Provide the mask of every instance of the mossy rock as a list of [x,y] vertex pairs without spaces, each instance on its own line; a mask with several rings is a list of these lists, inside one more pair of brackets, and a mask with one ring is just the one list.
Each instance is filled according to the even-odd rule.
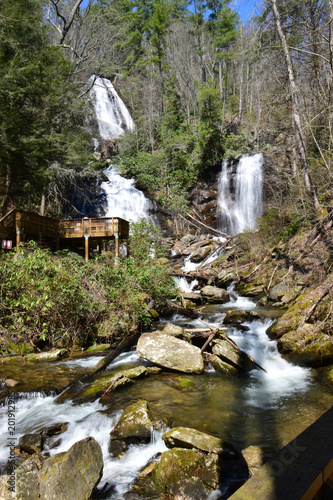
[[161,460],[154,469],[153,474],[153,480],[155,485],[162,488],[164,492],[172,497],[183,498],[188,498],[192,500],[201,500],[207,497],[210,491],[218,488],[220,481],[220,473],[218,455],[213,453],[207,455],[196,450],[179,448],[174,448],[162,453]]
[[236,453],[233,447],[229,444],[224,442],[219,438],[193,428],[183,427],[176,427],[165,433],[162,436],[165,443],[168,448],[178,448],[193,449],[193,448],[206,453],[214,453],[225,456],[234,457]]
[[14,354],[22,356],[28,353],[30,353],[34,351],[34,350],[33,346],[29,343],[19,342],[21,343],[16,343],[8,337],[7,342],[7,352],[10,354]]
[[50,351],[38,353],[34,353],[28,354],[25,358],[27,361],[32,362],[46,362],[57,361],[63,358],[67,355],[68,355],[68,350],[66,349],[55,349]]
[[103,393],[110,388],[110,392],[120,386],[126,385],[132,382],[132,380],[139,377],[148,375],[148,369],[143,366],[139,366],[131,369],[123,370],[112,376],[104,374],[94,381],[90,385],[82,394],[83,397],[91,396],[96,395]]
[[95,344],[91,346],[86,350],[87,353],[100,352],[105,351],[110,349],[110,344]]
[[[279,339],[277,346],[280,353],[281,352],[288,361],[315,368],[327,365],[333,362],[333,340],[331,335],[321,334],[315,334],[313,325],[304,325],[304,327],[295,332],[290,332]],[[312,331],[312,335],[307,332]]]
[[332,391],[333,389],[333,364],[328,365],[328,366],[318,369],[317,376],[318,374],[318,378],[331,387]]
[[258,285],[254,283],[249,283],[243,282],[237,284],[236,287],[237,292],[238,292],[243,295],[247,296],[254,297],[264,292],[264,286],[262,285]]

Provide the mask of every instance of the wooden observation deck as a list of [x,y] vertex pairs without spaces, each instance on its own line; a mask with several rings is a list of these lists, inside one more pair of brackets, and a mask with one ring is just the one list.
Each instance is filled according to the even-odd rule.
[[101,241],[115,239],[115,256],[119,256],[119,241],[128,239],[129,235],[129,222],[123,219],[110,217],[92,218],[58,220],[40,215],[34,212],[28,212],[17,209],[13,209],[0,220],[0,238],[3,249],[9,249],[23,241],[35,240],[41,244],[46,244],[59,250],[61,242],[64,247],[71,243],[74,247],[76,242],[84,241],[85,255],[85,259],[88,260],[89,252],[89,245],[90,241]]

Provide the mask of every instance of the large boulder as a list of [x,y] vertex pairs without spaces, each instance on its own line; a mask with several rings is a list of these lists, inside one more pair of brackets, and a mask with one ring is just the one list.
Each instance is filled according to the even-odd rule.
[[35,500],[39,498],[43,500],[89,500],[94,490],[101,478],[103,469],[103,459],[101,447],[94,438],[88,437],[76,443],[66,452],[57,454],[47,459],[44,456],[34,455],[27,460],[16,470],[17,488],[17,494],[16,498],[22,500]]
[[165,443],[168,448],[185,448],[192,449],[194,448],[201,451],[209,453],[215,453],[219,455],[236,456],[236,453],[232,447],[218,438],[198,430],[192,428],[176,427],[165,433],[162,436]]
[[208,498],[209,492],[219,487],[220,481],[220,472],[218,455],[214,453],[205,454],[196,450],[178,448],[174,448],[162,453],[160,462],[154,467],[153,476],[155,484],[163,489],[164,492],[172,498],[178,499],[195,500],[202,500]]
[[140,357],[144,358],[162,367],[187,373],[202,373],[204,369],[203,359],[199,348],[192,345],[187,342],[166,334],[159,332],[154,332],[150,333],[144,333],[139,339],[136,350]]
[[230,296],[229,294],[225,289],[216,287],[215,286],[207,285],[201,289],[201,295],[203,299],[210,303],[224,303],[230,300]]
[[[35,500],[39,498],[39,485],[40,487],[39,481],[43,465],[47,460],[46,456],[35,454],[30,457],[30,458],[23,462],[23,464],[16,469],[16,485],[15,483],[16,491],[16,500]],[[66,480],[65,478],[64,482],[65,484]]]
[[110,446],[110,450],[113,455],[119,457],[127,450],[129,445],[135,443],[146,443],[150,441],[151,435],[152,422],[149,415],[148,402],[144,400],[140,400],[125,409],[118,422],[110,434],[111,441]]

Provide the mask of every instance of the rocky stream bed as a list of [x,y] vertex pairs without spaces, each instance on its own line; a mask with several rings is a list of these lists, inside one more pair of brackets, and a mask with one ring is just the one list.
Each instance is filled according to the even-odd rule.
[[[115,500],[166,499],[226,499],[277,450],[294,438],[333,404],[332,391],[318,380],[318,370],[331,371],[332,354],[328,339],[320,339],[321,350],[316,350],[311,341],[311,353],[300,345],[297,359],[290,334],[304,328],[309,333],[310,323],[291,313],[295,307],[313,319],[317,297],[309,286],[273,280],[268,288],[246,278],[242,281],[233,259],[234,248],[230,243],[209,237],[195,237],[188,235],[171,246],[170,261],[180,289],[174,312],[170,316],[156,320],[155,329],[141,335],[135,347],[117,357],[104,371],[87,380],[76,381],[100,360],[108,346],[92,346],[89,352],[68,354],[65,350],[54,351],[52,361],[44,354],[30,355],[25,358],[3,358],[0,372],[2,377],[0,419],[1,437],[0,456],[1,470],[0,498],[76,500],[106,498]],[[213,266],[223,250],[224,268]],[[319,293],[324,296],[330,285],[329,279]],[[190,319],[185,310],[197,313]],[[301,360],[302,366],[289,362]],[[283,340],[287,333],[289,345]],[[10,490],[15,486],[15,497]]]

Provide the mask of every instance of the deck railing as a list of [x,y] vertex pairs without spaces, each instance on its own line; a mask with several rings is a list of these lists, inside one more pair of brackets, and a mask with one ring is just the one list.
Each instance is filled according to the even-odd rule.
[[87,236],[104,238],[113,237],[118,234],[119,238],[127,239],[129,234],[129,225],[128,221],[118,218],[112,218],[104,217],[102,218],[90,218],[67,220],[61,220],[59,223],[59,232],[60,238],[81,238]]

